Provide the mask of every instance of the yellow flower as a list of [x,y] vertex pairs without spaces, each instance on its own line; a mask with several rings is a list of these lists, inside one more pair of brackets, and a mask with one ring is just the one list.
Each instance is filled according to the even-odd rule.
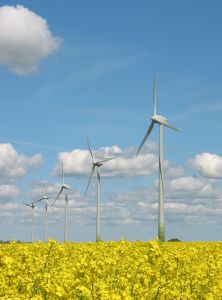
[[148,242],[130,242],[122,240],[118,242],[82,243],[59,243],[53,240],[48,240],[47,243],[38,242],[31,244],[21,244],[15,242],[0,245],[0,299],[32,299],[36,300],[45,299],[96,299],[107,300],[156,299],[161,299],[174,300],[178,299],[185,300],[196,299],[217,300],[221,299],[222,291],[222,243],[161,243],[156,240]]

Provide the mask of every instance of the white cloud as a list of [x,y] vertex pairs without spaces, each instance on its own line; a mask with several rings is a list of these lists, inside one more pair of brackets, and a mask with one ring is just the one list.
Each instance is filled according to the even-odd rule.
[[170,180],[170,189],[173,190],[180,190],[186,191],[199,190],[203,188],[205,184],[201,179],[193,177],[180,177],[175,179],[174,178],[171,182]]
[[46,195],[49,197],[54,199],[58,193],[60,188],[60,186],[58,186],[55,184],[51,182],[45,181],[42,181],[38,182],[33,182],[31,185],[30,191],[28,197],[31,200],[29,201],[34,201]]
[[[180,166],[173,167],[169,161],[164,161],[165,187],[165,207],[167,220],[170,222],[179,222],[182,224],[199,222],[210,223],[219,223],[222,215],[222,191],[218,181],[211,178],[190,176],[186,174],[184,168]],[[102,216],[103,222],[111,225],[116,224],[139,224],[149,222],[157,221],[158,209],[158,179],[156,179],[152,185],[148,188],[141,187],[131,191],[125,192],[118,191],[115,195],[109,194],[103,196],[102,207]],[[136,148],[129,148],[123,151],[119,146],[104,147],[92,152],[97,159],[115,156],[118,158],[102,166],[101,171],[103,176],[137,176],[158,174],[158,158],[156,154],[156,147],[147,144],[139,156],[135,156]],[[58,163],[54,170],[54,175],[61,175],[61,161],[64,161],[65,174],[70,175],[88,175],[90,170],[91,160],[88,150],[74,150],[71,152],[61,152],[58,157]],[[86,208],[80,208],[75,212],[83,215],[82,220],[83,224],[90,224],[95,221],[95,203],[88,200],[93,198],[90,194],[86,201]],[[212,155],[214,158],[219,156]]]
[[[137,149],[130,147],[123,151],[119,146],[115,145],[110,147],[103,147],[97,150],[93,151],[95,160],[100,160],[111,157],[117,158],[105,163],[101,168],[101,173],[103,177],[123,177],[146,176],[151,175],[158,171],[158,161],[156,143],[146,143],[138,156],[136,154]],[[53,175],[61,176],[61,163],[63,160],[65,176],[89,176],[92,164],[92,160],[88,150],[76,149],[70,152],[60,152],[58,156],[58,163],[54,169]],[[181,167],[172,167],[169,161],[164,161],[165,172],[166,176],[172,178],[182,176],[185,170]]]
[[[184,174],[184,170],[181,166],[176,167],[172,167],[170,162],[165,161],[165,210],[167,222],[178,222],[181,224],[194,223],[220,223],[222,219],[222,191],[218,180],[214,180],[206,177],[197,177]],[[110,225],[145,224],[151,222],[157,222],[158,212],[158,184],[156,184],[157,179],[152,183],[150,182],[148,188],[138,187],[134,190],[125,192],[118,191],[115,195],[109,192],[106,195],[103,191],[101,205],[101,213],[102,223]],[[95,152],[95,157],[99,159],[106,157],[116,156],[120,156],[118,159],[111,161],[103,166],[102,172],[104,176],[138,176],[142,174],[148,175],[158,172],[158,161],[155,151],[155,147],[151,147],[147,145],[142,153],[137,158],[135,155],[136,149],[130,148],[123,151],[118,146],[104,147]],[[71,191],[68,193],[69,203],[69,221],[74,224],[95,225],[96,219],[96,194],[89,194],[86,198],[77,193]],[[58,158],[58,163],[53,172],[61,177],[61,160],[64,161],[65,174],[74,175],[89,175],[91,160],[88,150],[79,150],[77,149],[70,152],[60,152]],[[57,223],[63,222],[64,216],[64,194],[56,203],[54,210],[50,217],[50,222]],[[29,199],[35,199],[42,196],[45,190],[45,183],[42,182],[32,186]],[[61,186],[52,183],[48,183],[48,194],[53,202]],[[40,202],[36,210],[36,216],[37,220],[41,221],[44,215],[44,207]],[[9,217],[13,212],[8,211],[4,214]],[[24,206],[23,212],[30,213]],[[16,167],[16,162],[12,164]]]
[[172,167],[170,162],[168,161],[164,161],[164,177],[169,178],[173,178],[182,177],[180,176],[184,175],[184,170],[181,166],[173,167]]
[[[26,205],[19,203],[12,202],[8,202],[4,203],[0,202],[0,223],[5,225],[6,224],[12,224],[16,225],[21,224],[28,223],[31,225],[30,223],[32,222],[31,217],[32,219],[31,212],[31,208],[26,206]],[[38,209],[35,209],[35,223],[43,222],[41,220],[43,217],[43,213],[42,215],[40,214]]]
[[0,179],[6,181],[6,180],[17,179],[22,177],[27,174],[27,170],[30,166],[32,168],[36,168],[40,166],[42,162],[42,157],[39,153],[31,157],[27,157],[23,155],[19,155],[16,151],[11,144],[5,143],[4,144],[0,144]]
[[35,71],[38,69],[39,62],[53,52],[59,47],[61,40],[57,37],[53,37],[50,31],[46,20],[28,9],[20,5],[14,6],[4,6],[0,7],[0,64],[9,66],[12,71],[18,74],[24,74]]
[[[105,147],[101,148],[94,152],[95,159],[101,160],[104,158],[113,157],[117,158],[105,163],[101,168],[102,176],[107,177],[120,176],[138,176],[149,175],[156,171],[158,167],[158,159],[155,153],[150,152],[153,147],[151,147],[149,145],[146,147],[146,152],[143,152],[136,157],[136,149],[132,148],[129,148],[124,151],[122,151],[119,147],[115,145],[111,147]],[[64,171],[66,175],[71,176],[80,175],[84,175],[88,176],[89,174],[92,163],[92,161],[88,150],[81,150],[77,149],[70,152],[63,152],[59,153],[58,158],[59,162],[56,166],[54,170],[53,174],[59,176],[61,175],[61,160],[64,164]]]
[[[189,176],[182,177],[165,180],[165,211],[167,222],[179,222],[180,224],[211,223],[221,223],[222,211],[222,191],[215,180],[213,183],[211,180],[203,178],[197,178]],[[127,218],[134,220],[134,224],[138,224],[153,221],[157,222],[158,212],[158,185],[153,185],[148,188],[138,188],[132,191],[119,193],[110,197],[109,200],[109,212],[107,209],[107,214],[111,213],[113,217],[112,223],[117,224],[124,224],[124,220]],[[114,213],[117,212],[125,211],[125,214]],[[111,222],[108,219],[107,222]]]
[[[217,185],[216,181],[213,183],[206,179],[185,176],[177,179],[170,179],[166,181],[165,196],[165,206],[166,222],[184,224],[217,223],[221,223],[222,218],[222,191]],[[137,225],[155,222],[157,227],[158,209],[158,188],[152,184],[149,188],[139,188],[124,193],[120,192],[114,195],[108,195],[103,194],[101,204],[101,217],[103,225]],[[86,199],[77,193],[71,192],[68,194],[69,200],[69,224],[95,225],[96,221],[96,195],[90,195]],[[14,205],[4,204],[0,203],[1,210],[0,213],[7,222],[13,222],[16,216],[17,222],[23,223],[31,221],[31,212],[29,208],[19,203],[19,210]],[[64,194],[56,203],[53,210],[49,210],[50,215],[49,220],[50,223],[63,223],[64,217]],[[44,208],[43,203],[38,203],[35,211],[35,215],[37,223],[42,223],[44,218]],[[33,188],[32,192],[36,197],[42,195],[42,182],[40,185],[36,184]],[[54,184],[49,184],[49,196],[55,196],[58,187]]]
[[[37,200],[41,198],[45,195],[48,197],[49,202],[53,207],[54,210],[58,210],[56,209],[61,208],[64,209],[64,205],[65,195],[64,190],[63,192],[60,196],[55,203],[55,207],[53,204],[56,197],[60,191],[61,189],[61,183],[56,184],[51,182],[41,181],[43,182],[36,182],[32,184],[28,197],[29,200],[30,198],[30,202],[36,201]],[[73,202],[75,202],[75,204],[80,202],[84,205],[85,202],[82,200],[85,199],[81,197],[79,191],[75,189],[75,191],[71,190],[67,190],[66,192],[68,197],[69,205],[70,206],[72,206]],[[42,206],[42,204],[44,204],[43,200],[42,202],[37,202],[36,206]]]
[[166,197],[169,201],[174,200],[186,203],[193,203],[191,204],[203,203],[208,206],[208,203],[212,203],[212,199],[219,199],[222,191],[216,184],[207,179],[203,178],[199,178],[188,176],[184,176],[174,179],[170,180],[166,180],[165,185],[165,191]]
[[10,200],[8,199],[13,199],[17,197],[18,196],[20,192],[18,188],[16,186],[12,185],[0,185],[0,196],[1,202],[4,201],[4,202]]
[[202,154],[197,154],[194,158],[190,160],[191,163],[203,176],[213,178],[222,178],[222,157],[218,155],[210,153],[200,153]]

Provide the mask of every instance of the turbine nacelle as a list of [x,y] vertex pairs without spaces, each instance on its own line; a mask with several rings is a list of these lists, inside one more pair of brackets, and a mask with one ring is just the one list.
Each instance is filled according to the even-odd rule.
[[153,123],[157,123],[167,127],[176,131],[180,131],[170,123],[166,117],[160,115],[154,114],[156,115],[153,115],[151,119]]
[[116,158],[116,157],[105,158],[99,161],[95,161],[95,159],[91,148],[90,145],[88,138],[87,137],[87,142],[89,151],[92,161],[92,167],[88,182],[87,187],[85,192],[85,196],[86,195],[92,178],[97,167],[97,180],[100,181],[100,175],[99,168],[105,163]]
[[163,117],[165,116],[157,115],[158,114],[154,115],[153,115],[151,119],[153,121],[156,123],[158,123],[162,124],[164,122],[168,121],[167,118]]
[[99,167],[103,165],[103,163],[99,162],[95,162],[91,164],[94,166],[92,167]]
[[57,195],[53,203],[53,206],[57,200],[65,189],[65,201],[68,202],[68,199],[66,191],[70,190],[75,192],[79,192],[68,185],[66,183],[65,185],[64,179],[64,175],[63,160],[62,163],[62,184],[60,186],[60,190]]
[[69,185],[65,184],[62,184],[62,188],[65,189],[71,189]]
[[46,202],[48,202],[49,197],[45,195],[43,197],[39,199],[34,201],[33,203],[35,203],[40,202],[44,200]]
[[40,199],[35,202],[43,200],[45,200],[45,201],[49,199],[49,197],[45,195]]
[[30,203],[24,203],[25,205],[32,208],[33,210],[35,207],[34,203],[28,204]]

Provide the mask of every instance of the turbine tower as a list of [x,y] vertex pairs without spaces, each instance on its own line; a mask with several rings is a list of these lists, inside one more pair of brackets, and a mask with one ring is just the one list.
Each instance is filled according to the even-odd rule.
[[101,180],[100,172],[100,168],[103,164],[104,163],[113,159],[115,159],[115,157],[103,159],[104,160],[96,161],[95,159],[90,146],[88,138],[87,137],[87,141],[88,147],[92,161],[92,167],[88,182],[85,194],[86,195],[93,176],[96,169],[97,177],[97,204],[96,223],[96,242],[101,241],[101,228],[100,209],[100,178]]
[[170,123],[169,122],[165,117],[157,114],[156,103],[156,81],[155,74],[154,72],[153,89],[153,96],[154,114],[151,119],[151,123],[138,150],[136,156],[139,152],[150,134],[154,126],[154,124],[158,124],[159,126],[159,185],[158,206],[158,237],[160,241],[165,241],[165,234],[164,213],[164,186],[163,165],[163,126],[165,126],[176,131],[180,131]]
[[78,192],[78,191],[70,187],[69,185],[65,184],[64,179],[64,173],[63,160],[62,163],[62,182],[60,190],[53,203],[53,206],[57,200],[63,192],[64,190],[65,198],[65,211],[64,228],[64,242],[66,242],[68,237],[67,228],[68,230],[68,201],[67,190],[69,190],[73,191]]
[[35,206],[34,203],[28,204],[30,203],[24,203],[24,204],[32,209],[32,223],[31,238],[31,242],[34,242],[34,210]]
[[47,195],[47,184],[46,187],[45,195],[39,199],[34,202],[34,203],[44,201],[45,207],[45,218],[44,233],[44,241],[46,242],[48,238],[48,207],[50,206],[52,208],[50,203],[49,201],[49,197]]

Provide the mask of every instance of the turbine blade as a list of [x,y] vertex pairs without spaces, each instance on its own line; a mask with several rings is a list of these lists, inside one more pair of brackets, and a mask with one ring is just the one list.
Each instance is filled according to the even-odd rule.
[[99,163],[103,163],[117,158],[115,157],[111,157],[113,158],[107,158],[100,161],[97,162]]
[[179,132],[181,130],[178,129],[170,123],[169,122],[168,120],[162,120],[161,123],[162,124],[167,127],[171,129]]
[[33,206],[27,203],[23,202],[24,204],[25,205],[31,207]]
[[154,71],[153,89],[153,99],[154,111],[154,115],[156,115],[156,75]]
[[68,207],[68,197],[66,192],[65,195],[65,200],[67,204]]
[[53,204],[54,205],[57,200],[60,196],[63,190],[63,187],[62,187],[59,192],[54,201]]
[[152,121],[147,131],[141,144],[136,154],[137,156],[138,154],[146,140],[150,134],[153,128],[154,124],[154,122]]
[[53,207],[48,199],[46,199],[46,202],[47,204],[53,212],[55,211]]
[[69,187],[66,189],[73,191],[77,193],[79,193],[79,191],[70,187]]
[[93,176],[95,170],[95,166],[93,165],[90,175],[87,186],[85,193],[86,196],[88,189],[91,182],[91,180]]
[[34,201],[33,203],[39,202],[45,199],[43,198],[45,197],[43,197],[39,199]]
[[97,168],[97,179],[99,182],[100,183],[101,176],[100,175],[100,171],[98,167]]
[[64,170],[63,159],[62,162],[62,185],[64,185]]
[[163,183],[163,167],[160,161],[160,158],[159,160],[159,169],[161,181],[160,185],[161,183],[162,187],[162,192],[164,190]]
[[88,138],[87,136],[87,142],[89,151],[93,162],[95,161],[94,158],[90,145]]

